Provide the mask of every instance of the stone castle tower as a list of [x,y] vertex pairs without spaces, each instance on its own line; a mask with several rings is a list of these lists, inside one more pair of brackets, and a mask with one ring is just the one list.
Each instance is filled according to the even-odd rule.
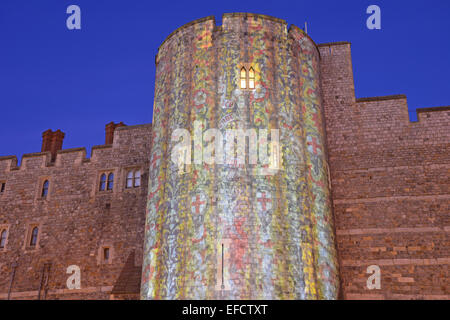
[[[156,59],[156,78],[148,205],[146,221],[141,297],[145,299],[335,299],[338,295],[338,271],[329,186],[327,155],[321,91],[319,51],[315,43],[299,28],[292,26],[288,29],[285,21],[268,16],[243,13],[224,14],[222,26],[215,26],[214,16],[194,21],[174,31],[160,47]],[[241,139],[244,146],[246,137],[250,146],[235,153],[229,146]],[[209,162],[205,159],[208,148],[215,149],[216,158]],[[221,143],[228,152],[222,162],[217,155]],[[182,162],[176,162],[180,140],[184,145]],[[268,162],[262,161],[261,153],[268,153]],[[176,134],[180,129],[187,134],[183,138]],[[251,162],[252,155],[259,160]]]
[[[63,149],[64,131],[43,131],[41,152],[23,154],[20,163],[15,155],[0,156],[0,299],[210,299],[214,298],[253,299],[450,299],[450,178],[450,106],[417,108],[417,121],[409,121],[406,95],[357,98],[354,89],[351,44],[347,42],[316,44],[301,30],[279,19],[260,14],[224,14],[222,26],[216,26],[213,17],[196,20],[176,30],[161,46],[156,58],[157,68],[153,124],[128,125],[112,122],[105,125],[105,144],[92,147],[89,157],[86,148]],[[378,270],[379,286],[368,287],[368,279],[376,274],[369,270]]]

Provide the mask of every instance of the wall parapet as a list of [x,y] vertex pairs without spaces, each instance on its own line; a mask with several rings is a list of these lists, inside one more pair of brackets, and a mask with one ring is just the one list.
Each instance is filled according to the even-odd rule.
[[[66,167],[74,165],[81,165],[101,160],[103,151],[112,150],[121,146],[119,142],[112,144],[96,145],[91,148],[91,153],[90,158],[87,158],[87,151],[85,147],[81,147],[58,150],[56,153],[54,161],[52,161],[52,155],[50,151],[29,153],[23,154],[19,166],[17,156],[13,155],[4,156],[0,156],[0,173],[21,170],[27,170],[29,166],[38,166],[43,168],[48,167]],[[113,134],[119,136],[127,131],[134,130],[147,129],[151,130],[151,123],[146,124],[118,127]]]

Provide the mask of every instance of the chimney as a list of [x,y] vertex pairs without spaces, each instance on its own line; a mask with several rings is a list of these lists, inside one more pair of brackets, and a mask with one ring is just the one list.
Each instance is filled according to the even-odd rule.
[[62,149],[63,141],[65,135],[66,134],[59,130],[59,129],[53,132],[51,129],[47,129],[49,130],[44,131],[42,135],[42,145],[41,152],[45,152],[50,151],[52,156],[52,161],[54,161],[55,160],[57,151]]
[[114,132],[117,127],[127,126],[122,122],[116,124],[113,122],[109,122],[111,123],[106,124],[105,129],[105,144],[113,144],[114,136]]

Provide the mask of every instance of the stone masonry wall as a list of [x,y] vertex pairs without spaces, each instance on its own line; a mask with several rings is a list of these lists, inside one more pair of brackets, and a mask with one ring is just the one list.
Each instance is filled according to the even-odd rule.
[[[37,299],[40,291],[40,299],[100,299],[138,297],[139,292],[147,185],[148,158],[151,136],[151,124],[138,126],[116,128],[113,144],[93,147],[91,159],[86,159],[86,150],[82,148],[57,151],[56,162],[51,162],[50,152],[24,155],[20,166],[16,166],[16,157],[0,157],[0,182],[5,182],[5,190],[0,195],[0,227],[8,229],[7,243],[4,249],[0,249],[0,299],[7,299],[12,277],[13,263],[17,265],[11,288],[11,299]],[[79,265],[81,273],[81,289],[67,290],[66,281],[70,275],[65,272],[70,265]],[[126,171],[136,168],[143,172],[141,187],[125,189]],[[100,175],[104,172],[114,172],[114,186],[112,191],[99,191]],[[39,225],[38,243],[35,249],[28,246],[31,228]],[[47,178],[51,184],[46,199],[41,199],[42,185]],[[104,246],[110,247],[110,262],[101,261]],[[43,273],[45,263],[51,263],[50,270]]]
[[[342,298],[349,299],[449,299],[450,229],[450,107],[418,109],[418,122],[409,122],[406,97],[402,95],[383,97],[355,99],[350,48],[350,43],[320,44],[322,72],[322,87],[325,111],[332,191],[340,267]],[[369,265],[379,265],[381,273],[381,288],[369,290],[365,284],[370,274],[366,270]]]

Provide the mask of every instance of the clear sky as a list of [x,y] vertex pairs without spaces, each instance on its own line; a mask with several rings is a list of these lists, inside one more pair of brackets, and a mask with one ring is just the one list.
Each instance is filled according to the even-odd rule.
[[[87,147],[89,157],[91,146],[104,143],[104,125],[111,121],[132,125],[151,122],[154,89],[155,55],[160,44],[174,29],[193,20],[213,14],[220,25],[222,12],[250,12],[275,16],[300,27],[307,21],[309,34],[316,43],[343,41],[351,41],[356,97],[407,94],[410,116],[415,119],[415,108],[450,105],[450,0],[372,0],[320,0],[271,1],[261,0],[198,1],[104,0],[0,0],[0,155],[17,155],[20,162],[22,154],[41,151],[41,133],[47,129],[60,129],[66,133],[64,148]],[[366,26],[366,7],[376,3],[381,9],[381,30],[369,30]],[[71,3],[81,7],[81,30],[68,30],[66,26],[67,8]]]

